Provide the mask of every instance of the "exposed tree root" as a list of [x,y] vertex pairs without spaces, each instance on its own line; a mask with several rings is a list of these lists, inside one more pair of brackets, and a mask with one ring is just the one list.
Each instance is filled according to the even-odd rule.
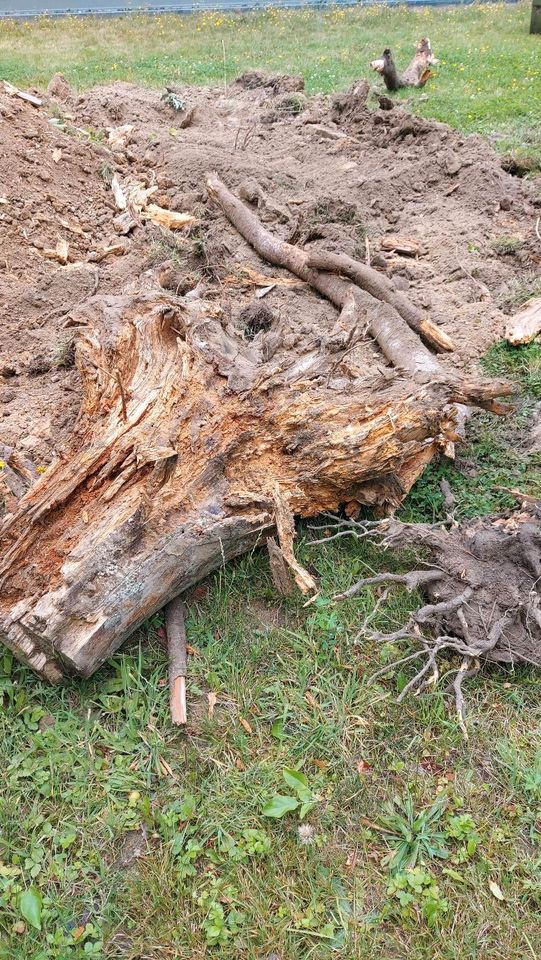
[[[344,536],[367,539],[387,548],[420,547],[428,552],[427,568],[414,570],[404,574],[384,573],[360,579],[347,590],[336,595],[335,600],[351,599],[368,587],[399,584],[424,594],[428,602],[412,613],[404,626],[391,633],[371,632],[371,639],[383,643],[414,642],[419,648],[374,673],[371,680],[418,659],[425,661],[400,694],[400,701],[411,692],[418,693],[440,681],[438,659],[443,650],[456,653],[463,659],[451,684],[461,728],[467,737],[462,682],[476,674],[484,661],[541,666],[541,501],[529,502],[527,498],[519,512],[474,520],[446,529],[443,525],[404,524],[394,518],[380,521],[359,521],[336,518],[324,526],[334,528],[320,543]],[[388,586],[356,636],[358,640],[368,635],[368,629],[388,594]]]
[[419,334],[430,346],[439,351],[452,351],[454,347],[452,340],[414,305],[405,295],[396,290],[388,279],[371,267],[342,254],[314,252],[309,254],[308,265],[316,269],[333,272],[347,277],[358,286],[377,298],[391,305],[413,330]]

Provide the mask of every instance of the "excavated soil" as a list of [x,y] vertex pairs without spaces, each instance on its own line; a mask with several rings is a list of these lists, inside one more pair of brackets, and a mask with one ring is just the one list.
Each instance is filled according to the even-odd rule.
[[[74,327],[70,312],[91,295],[159,284],[182,294],[203,283],[207,297],[216,296],[228,320],[248,338],[271,326],[280,334],[281,350],[302,352],[317,331],[330,330],[337,316],[334,307],[302,284],[274,286],[261,300],[251,271],[284,280],[289,276],[261,261],[206,198],[205,174],[213,170],[248,202],[255,202],[259,215],[276,234],[308,248],[344,252],[363,260],[366,256],[453,338],[457,351],[444,362],[473,370],[480,355],[503,333],[505,292],[524,276],[541,271],[534,194],[528,184],[503,171],[499,157],[479,136],[465,137],[439,123],[414,118],[399,107],[383,111],[355,94],[308,98],[302,93],[302,78],[269,78],[252,73],[226,89],[174,88],[194,114],[188,126],[181,126],[186,115],[162,100],[159,92],[120,82],[78,95],[57,78],[40,108],[0,91],[0,403],[0,441],[28,456],[38,468],[61,454],[78,412],[81,390],[73,360]],[[122,184],[130,180],[157,187],[151,201],[167,209],[194,214],[198,224],[174,233],[136,215],[128,233],[115,205],[111,184],[114,174]],[[387,362],[368,339],[355,348],[354,361],[361,370],[384,370]],[[412,257],[381,250],[382,241],[397,234],[418,240],[419,254]],[[50,257],[62,240],[68,243],[66,265]],[[115,251],[100,259],[111,245]]]

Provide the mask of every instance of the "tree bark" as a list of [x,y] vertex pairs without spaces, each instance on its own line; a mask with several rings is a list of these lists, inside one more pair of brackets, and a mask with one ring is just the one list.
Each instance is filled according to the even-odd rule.
[[[171,296],[162,290],[92,297],[73,317],[80,329],[75,359],[83,381],[84,401],[71,447],[20,500],[17,511],[3,522],[0,547],[0,638],[41,675],[54,682],[72,671],[88,676],[149,616],[223,563],[262,542],[276,527],[282,553],[302,591],[314,589],[314,579],[295,561],[293,515],[309,517],[347,503],[372,505],[389,512],[397,507],[434,454],[454,439],[453,401],[488,405],[509,387],[498,382],[467,382],[441,365],[393,307],[335,275],[310,269],[306,253],[271,236],[253,214],[214,177],[209,177],[209,193],[262,257],[295,273],[336,304],[341,312],[329,337],[318,335],[303,353],[281,363],[265,359],[271,331],[248,343],[226,328],[217,302]],[[348,363],[349,348],[368,328],[397,372],[361,371]]]

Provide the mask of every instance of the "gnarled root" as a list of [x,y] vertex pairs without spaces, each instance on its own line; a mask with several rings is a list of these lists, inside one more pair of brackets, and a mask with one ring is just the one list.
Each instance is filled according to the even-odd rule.
[[370,639],[383,643],[415,642],[416,649],[374,673],[372,680],[403,665],[423,658],[423,664],[401,692],[399,701],[412,692],[417,693],[439,682],[438,656],[443,651],[456,652],[462,659],[451,685],[461,728],[467,738],[462,683],[477,673],[484,661],[541,666],[541,502],[527,498],[518,512],[474,520],[446,529],[443,525],[405,524],[393,518],[380,521],[361,521],[338,519],[324,525],[332,531],[320,543],[344,536],[366,539],[388,548],[423,546],[431,556],[426,568],[399,574],[385,572],[361,579],[333,599],[340,600],[355,597],[365,588],[386,585],[386,589],[357,635],[357,641],[365,637],[391,587],[396,584],[422,593],[428,601],[411,614],[406,624],[392,633],[371,632]]

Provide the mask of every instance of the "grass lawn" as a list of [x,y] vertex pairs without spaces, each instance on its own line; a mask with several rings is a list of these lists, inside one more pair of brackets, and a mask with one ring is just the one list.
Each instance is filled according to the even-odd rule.
[[[534,960],[541,955],[541,757],[539,677],[527,669],[484,671],[467,686],[469,743],[462,738],[449,698],[439,689],[397,705],[396,697],[410,676],[406,667],[369,682],[372,672],[394,661],[398,653],[356,634],[378,599],[372,592],[336,607],[328,598],[366,572],[407,565],[407,557],[389,557],[370,546],[339,540],[319,548],[306,544],[313,534],[303,529],[298,553],[322,580],[319,603],[305,608],[300,600],[280,601],[271,584],[265,555],[258,551],[223,569],[195,590],[189,605],[189,732],[170,726],[161,620],[157,615],[97,677],[48,688],[4,653],[0,660],[0,960],[77,960],[81,958],[275,960],[342,957],[346,960]],[[402,62],[416,37],[427,32],[444,63],[417,108],[468,131],[495,133],[517,147],[540,118],[541,38],[527,36],[528,5],[439,10],[340,10],[317,13],[271,11],[257,16],[70,21],[1,26],[0,74],[21,85],[44,84],[58,68],[81,87],[116,77],[160,85],[165,79],[217,83],[223,81],[223,39],[228,77],[254,65],[305,73],[310,91],[344,87],[388,41]],[[506,421],[476,414],[460,462],[432,465],[406,500],[402,515],[415,519],[442,518],[441,476],[446,475],[458,499],[460,516],[473,516],[512,505],[504,486],[541,493],[540,461],[522,449],[519,437],[541,396],[541,347],[537,344],[514,351],[497,344],[484,361],[488,371],[516,377],[520,393],[516,416]],[[373,627],[392,630],[403,621],[415,598],[397,590],[377,613]]]

